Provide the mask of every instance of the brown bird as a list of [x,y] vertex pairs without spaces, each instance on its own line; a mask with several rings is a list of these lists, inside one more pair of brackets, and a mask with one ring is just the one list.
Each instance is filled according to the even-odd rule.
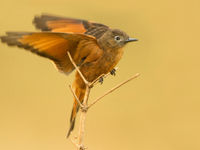
[[[86,79],[91,82],[101,75],[111,72],[111,74],[115,74],[114,68],[121,58],[123,53],[123,47],[129,42],[138,41],[134,38],[131,38],[124,32],[118,29],[112,29],[105,25],[84,20],[61,17],[54,16],[50,15],[43,15],[34,17],[33,23],[37,28],[42,30],[42,32],[7,32],[5,36],[0,37],[2,42],[6,43],[10,46],[17,46],[28,50],[41,56],[48,58],[54,62],[59,70],[67,75],[75,69],[70,60],[67,54],[67,50],[70,53],[74,61]],[[80,73],[76,73],[74,82],[73,87],[78,98],[82,102],[85,94],[85,90],[86,86],[79,74]],[[70,120],[70,128],[67,136],[69,136],[71,132],[74,128],[76,115],[79,109],[79,105],[77,103],[75,99],[74,102]]]

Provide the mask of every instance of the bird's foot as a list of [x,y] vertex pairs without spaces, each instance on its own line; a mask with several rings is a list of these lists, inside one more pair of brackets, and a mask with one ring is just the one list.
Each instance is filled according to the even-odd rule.
[[100,77],[99,80],[99,81],[102,85],[104,80],[103,78],[104,77]]
[[112,69],[110,72],[111,75],[115,76],[116,74],[116,69]]

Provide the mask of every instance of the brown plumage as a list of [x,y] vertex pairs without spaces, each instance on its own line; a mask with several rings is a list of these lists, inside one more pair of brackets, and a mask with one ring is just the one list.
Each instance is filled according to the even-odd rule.
[[[68,74],[74,70],[74,67],[70,61],[67,55],[68,50],[77,66],[79,66],[80,70],[87,80],[91,82],[102,74],[105,74],[112,71],[121,58],[123,53],[123,47],[129,42],[133,41],[137,41],[137,39],[130,38],[126,33],[120,30],[116,29],[112,29],[105,25],[84,20],[68,18],[52,16],[53,15],[42,15],[34,18],[33,22],[37,28],[42,30],[42,32],[7,32],[5,36],[0,37],[2,42],[6,43],[10,46],[17,46],[28,50],[41,56],[48,58],[53,61],[56,65],[59,71]],[[85,93],[85,85],[82,79],[78,73],[76,73],[74,82],[73,87],[78,98],[82,103]],[[74,99],[74,103],[71,115],[70,122],[70,128],[67,136],[69,136],[74,127],[76,115],[79,109],[78,103]]]

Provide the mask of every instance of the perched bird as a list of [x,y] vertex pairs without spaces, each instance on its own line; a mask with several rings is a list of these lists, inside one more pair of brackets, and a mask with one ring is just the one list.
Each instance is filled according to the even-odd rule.
[[[42,30],[42,32],[7,32],[5,36],[0,36],[1,41],[6,44],[10,46],[17,46],[23,48],[41,56],[48,58],[54,62],[59,70],[67,75],[75,69],[67,54],[69,51],[74,61],[86,79],[87,81],[91,82],[101,75],[101,74],[105,74],[110,72],[114,74],[114,68],[121,58],[123,53],[123,48],[126,44],[130,42],[137,41],[135,38],[131,38],[124,32],[118,29],[113,29],[105,25],[98,23],[92,22],[85,20],[53,16],[44,14],[40,16],[36,16],[33,21],[33,23],[37,28]],[[85,90],[86,86],[79,74],[80,73],[76,73],[75,80],[73,84],[73,88],[75,89],[75,93],[82,103],[85,94]],[[77,103],[75,99],[74,102],[70,120],[70,128],[67,136],[69,136],[71,132],[74,128],[76,115],[79,109],[79,105]]]

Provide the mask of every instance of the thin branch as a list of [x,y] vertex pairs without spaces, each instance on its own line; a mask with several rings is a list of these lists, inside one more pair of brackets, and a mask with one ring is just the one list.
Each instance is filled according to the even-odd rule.
[[[107,74],[102,74],[91,83],[92,86],[97,84],[99,82],[97,82],[101,77],[105,78],[109,76],[110,75],[111,75],[109,71]],[[117,67],[113,69],[117,70],[119,68]]]
[[80,123],[79,130],[78,141],[78,145],[80,146],[78,150],[84,150],[85,148],[83,144],[83,140],[85,132],[85,121],[88,108],[87,106],[88,104],[88,100],[91,88],[90,89],[89,85],[86,86],[86,91],[83,102],[83,106],[86,106],[81,110]]
[[69,87],[75,99],[81,108],[85,107],[83,106],[78,98],[72,88],[70,84]]
[[95,104],[105,96],[109,94],[117,89],[128,82],[136,78],[141,74],[138,73],[136,74],[127,80],[126,80],[119,84],[114,87],[106,92],[101,96],[99,97],[95,100],[94,101],[94,102],[89,105],[88,108],[88,109]]
[[75,147],[79,147],[79,146],[71,137],[70,139],[72,143]]
[[71,137],[70,139],[73,145],[77,148],[79,149],[77,150],[84,150],[88,148],[83,146],[84,145],[78,145]]
[[70,53],[69,52],[68,50],[67,53],[71,62],[74,66],[75,68],[78,72],[81,77],[87,86],[89,83],[85,78],[81,72],[72,58]]
[[85,127],[86,113],[88,112],[84,111],[81,111],[80,118],[79,132],[78,136],[78,140],[77,145],[79,145],[79,146],[78,148],[77,146],[78,150],[80,150],[84,149],[83,140],[84,139]]
[[[83,80],[86,86],[86,89],[84,97],[82,104],[79,99],[73,90],[70,84],[69,87],[78,104],[80,105],[81,109],[80,123],[79,128],[79,134],[77,138],[77,144],[75,141],[71,140],[74,145],[76,146],[77,150],[84,150],[87,148],[83,145],[83,141],[85,132],[85,122],[87,111],[89,108],[95,104],[101,99],[105,96],[109,94],[120,87],[121,86],[134,79],[135,77],[136,79],[139,75],[139,73],[136,74],[127,80],[119,84],[113,88],[104,93],[103,95],[99,97],[95,100],[89,105],[88,106],[88,102],[90,91],[94,84],[102,77],[104,78],[111,74],[109,73],[100,75],[99,77],[92,82],[88,82],[83,75],[75,63],[71,56],[69,52],[67,52],[68,55],[71,62],[74,66],[77,71]],[[117,68],[114,69],[117,70]]]
[[105,74],[101,74],[100,76],[91,82],[90,86],[92,86],[96,83],[98,83],[99,79],[105,76]]

